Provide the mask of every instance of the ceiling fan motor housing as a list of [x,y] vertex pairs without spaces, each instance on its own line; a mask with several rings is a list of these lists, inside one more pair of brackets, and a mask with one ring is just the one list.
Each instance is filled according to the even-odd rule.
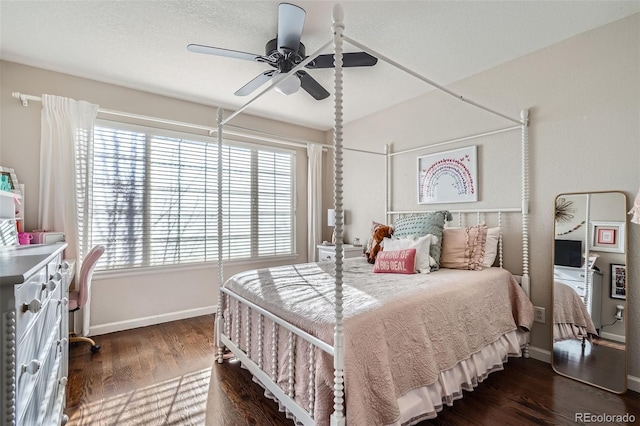
[[265,48],[265,56],[270,57],[277,58],[279,64],[282,62],[286,64],[281,71],[287,72],[303,60],[306,56],[306,49],[303,43],[300,42],[299,45],[298,51],[289,55],[283,56],[278,49],[278,45],[277,38],[275,38],[266,43]]

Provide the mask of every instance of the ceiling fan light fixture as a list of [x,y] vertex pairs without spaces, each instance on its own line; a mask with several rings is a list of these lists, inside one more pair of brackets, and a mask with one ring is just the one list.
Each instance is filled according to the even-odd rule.
[[297,75],[296,76],[290,77],[278,84],[275,88],[276,91],[282,94],[286,95],[290,95],[295,93],[299,90],[301,86],[301,82]]

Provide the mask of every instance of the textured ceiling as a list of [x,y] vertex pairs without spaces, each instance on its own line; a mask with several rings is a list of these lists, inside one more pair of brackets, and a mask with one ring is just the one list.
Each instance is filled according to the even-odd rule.
[[[239,108],[249,98],[233,96],[234,91],[268,68],[265,64],[187,52],[186,44],[197,43],[264,55],[264,44],[276,36],[278,1],[216,1],[194,0],[152,1],[18,1],[0,0],[0,58],[6,60],[233,110]],[[640,1],[627,1],[349,1],[344,2],[346,35],[441,84],[446,85],[583,32],[640,11]],[[429,91],[429,86],[380,62],[375,67],[345,70],[345,118],[348,122]],[[302,90],[290,97],[271,91],[249,108],[248,113],[321,129],[332,127],[332,97],[317,102]],[[309,55],[331,39],[331,12],[334,1],[292,1],[307,11],[302,40]],[[311,74],[332,93],[332,72],[328,70],[309,70]],[[359,50],[347,45],[346,52]]]

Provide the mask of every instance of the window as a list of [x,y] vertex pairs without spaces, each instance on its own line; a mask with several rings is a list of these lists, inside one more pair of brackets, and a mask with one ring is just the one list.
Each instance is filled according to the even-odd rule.
[[[100,264],[101,269],[116,269],[213,261],[217,260],[218,191],[217,180],[218,149],[217,140],[172,132],[101,121],[94,129],[91,200],[89,229],[80,233],[87,235],[91,245],[104,244],[107,248]],[[295,250],[294,174],[295,168],[295,155],[293,151],[229,141],[223,143],[223,259],[244,259],[293,254]]]

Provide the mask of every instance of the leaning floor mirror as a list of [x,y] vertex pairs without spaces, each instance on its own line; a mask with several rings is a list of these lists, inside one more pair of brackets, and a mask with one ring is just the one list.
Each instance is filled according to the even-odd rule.
[[626,284],[627,251],[626,224],[626,194],[616,191],[607,192],[567,193],[558,195],[555,201],[555,222],[553,249],[553,339],[552,366],[557,373],[618,393],[624,393],[627,388],[627,306],[628,288]]

